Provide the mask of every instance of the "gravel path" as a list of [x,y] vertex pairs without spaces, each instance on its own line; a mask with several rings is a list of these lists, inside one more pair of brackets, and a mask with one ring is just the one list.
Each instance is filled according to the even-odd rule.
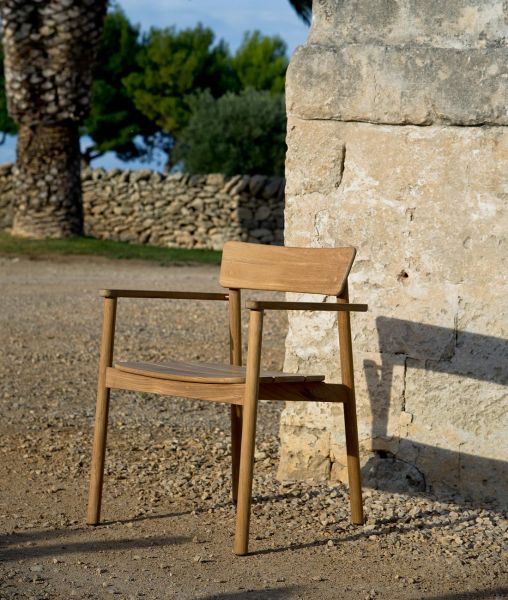
[[[447,600],[508,598],[508,580],[506,565],[507,520],[498,510],[466,505],[466,501],[443,503],[423,494],[410,497],[365,489],[367,523],[363,528],[349,525],[346,489],[336,484],[279,483],[276,478],[278,424],[281,406],[262,402],[259,423],[250,557],[238,558],[231,554],[234,512],[229,500],[229,407],[125,392],[113,393],[103,509],[104,524],[93,529],[84,525],[99,339],[101,302],[95,291],[101,287],[124,287],[217,290],[217,267],[189,266],[162,267],[138,262],[91,259],[32,260],[0,258],[0,600],[13,598],[56,599],[80,598],[242,600],[314,599],[319,600],[410,599]],[[225,307],[217,303],[120,300],[116,357],[163,361],[168,357],[226,361]],[[265,367],[280,368],[283,360],[285,316],[267,316],[264,344]]]

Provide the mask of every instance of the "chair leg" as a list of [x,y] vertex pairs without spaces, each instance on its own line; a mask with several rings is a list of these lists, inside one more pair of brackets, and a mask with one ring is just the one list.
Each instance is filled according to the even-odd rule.
[[357,425],[356,411],[354,403],[344,403],[344,409],[345,431],[347,455],[347,461],[352,523],[360,525],[364,523],[361,481],[359,447]]
[[99,370],[97,398],[90,481],[87,518],[87,523],[94,526],[100,522],[100,515],[106,444],[110,389],[106,387],[106,370],[112,363],[116,307],[116,299],[104,298],[104,312]]
[[[351,510],[351,519],[354,524],[364,524],[362,497],[360,465],[354,382],[353,359],[351,336],[350,314],[345,311],[337,314],[339,340],[340,358],[342,381],[349,389],[349,399],[344,405],[344,413],[347,456],[349,487]],[[338,303],[347,303],[349,298],[347,284],[342,294],[337,300]]]
[[255,440],[257,409],[257,397],[254,397],[244,409],[244,417],[238,489],[238,495],[234,552],[238,555],[244,555],[248,553],[248,544],[250,523],[251,501],[254,462]]
[[97,525],[100,520],[100,516],[103,482],[103,478],[105,458],[107,431],[107,424],[109,408],[109,401],[110,389],[104,388],[98,392],[97,399],[96,414],[90,480],[87,519],[87,524],[92,525]]
[[232,500],[236,505],[238,498],[238,484],[240,463],[242,432],[242,407],[237,405],[231,405],[231,442],[232,464]]
[[248,347],[245,399],[243,409],[243,423],[238,490],[238,497],[234,551],[238,555],[244,555],[248,553],[248,547],[254,460],[259,380],[262,323],[263,315],[262,311],[251,310]]

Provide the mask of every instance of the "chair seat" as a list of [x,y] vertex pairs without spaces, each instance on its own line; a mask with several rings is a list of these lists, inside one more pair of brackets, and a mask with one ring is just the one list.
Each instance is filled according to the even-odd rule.
[[[126,372],[154,378],[197,383],[246,383],[245,367],[216,363],[207,363],[176,361],[169,361],[164,364],[160,364],[144,362],[116,362],[114,366],[119,370]],[[262,370],[260,374],[260,383],[320,382],[325,379],[325,375],[312,375],[296,374]]]

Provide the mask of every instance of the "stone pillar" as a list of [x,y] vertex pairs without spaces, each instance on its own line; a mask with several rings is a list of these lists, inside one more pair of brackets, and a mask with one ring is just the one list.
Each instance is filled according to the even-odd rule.
[[[507,270],[508,88],[507,15],[504,0],[449,0],[443,3],[412,0],[314,0],[314,20],[307,43],[294,52],[287,78],[288,136],[285,243],[294,246],[354,246],[359,250],[350,281],[351,301],[368,302],[371,311],[352,317],[364,484],[398,492],[425,488],[438,494],[455,493],[478,500],[507,500],[507,467],[508,301]],[[280,478],[347,479],[341,407],[290,404],[282,416]],[[330,313],[290,316],[285,369],[326,372],[329,381],[339,381],[336,325]]]

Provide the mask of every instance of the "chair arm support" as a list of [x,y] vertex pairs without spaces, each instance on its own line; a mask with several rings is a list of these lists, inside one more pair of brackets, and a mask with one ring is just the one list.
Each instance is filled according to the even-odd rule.
[[336,312],[345,311],[349,312],[354,311],[364,312],[368,310],[368,304],[350,304],[348,303],[340,304],[321,302],[298,302],[276,301],[251,301],[246,302],[246,308],[253,310],[263,310],[267,309],[272,310],[299,310]]
[[103,289],[98,293],[105,298],[118,298],[122,297],[129,298],[142,298],[171,299],[208,300],[221,301],[227,301],[230,296],[226,293],[200,292],[149,290],[133,290],[111,289]]

